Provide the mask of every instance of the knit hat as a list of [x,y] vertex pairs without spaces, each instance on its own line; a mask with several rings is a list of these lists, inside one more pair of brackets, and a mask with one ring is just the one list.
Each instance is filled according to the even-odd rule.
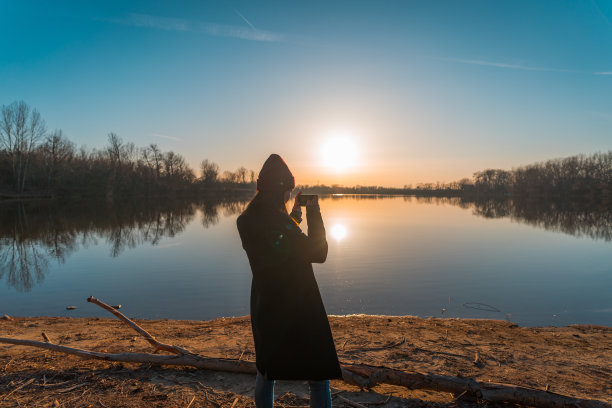
[[283,191],[292,190],[295,186],[294,178],[287,165],[281,157],[276,154],[271,154],[265,162],[259,174],[257,181],[257,191]]

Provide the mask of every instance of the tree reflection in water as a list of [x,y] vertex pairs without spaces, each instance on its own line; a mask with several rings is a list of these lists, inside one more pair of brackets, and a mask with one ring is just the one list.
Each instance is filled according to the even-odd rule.
[[[508,218],[514,222],[526,224],[551,231],[563,233],[578,237],[586,237],[596,240],[612,241],[612,206],[608,203],[595,203],[588,201],[581,202],[571,201],[559,201],[516,199],[489,199],[469,197],[434,197],[400,196],[405,201],[410,202],[414,200],[420,203],[439,205],[447,204],[466,209],[471,209],[474,215],[486,218]],[[340,194],[330,196],[329,199],[336,200],[360,200],[395,199],[399,196],[369,194],[363,195]]]
[[612,241],[612,208],[608,205],[601,205],[590,203],[534,201],[524,200],[509,200],[500,202],[492,201],[484,203],[476,202],[474,211],[476,215],[492,218],[507,217],[514,221],[531,225],[551,231],[563,233],[578,237],[586,237],[597,240]]
[[472,208],[473,214],[486,218],[508,218],[514,222],[526,224],[551,231],[563,233],[577,237],[586,237],[596,240],[612,241],[612,207],[603,203],[560,201],[497,199],[466,199],[457,197],[447,198],[419,197],[418,201],[432,203],[444,203],[458,206],[465,209]]
[[110,246],[110,256],[116,257],[129,248],[133,248],[146,244],[157,245],[163,237],[173,237],[181,233],[200,210],[202,225],[207,228],[219,222],[219,210],[226,217],[243,211],[247,198],[230,198],[212,197],[201,200],[157,200],[153,202],[95,203],[88,202],[66,203],[42,201],[6,202],[0,204],[0,280],[5,278],[8,285],[19,291],[28,291],[43,281],[51,260],[62,263],[81,247],[86,248],[104,241]]
[[[243,211],[250,197],[211,197],[198,200],[162,200],[118,203],[65,203],[41,201],[11,202],[0,203],[0,280],[5,279],[8,285],[19,291],[28,291],[43,281],[51,260],[63,264],[69,256],[80,248],[98,244],[102,240],[110,246],[110,256],[117,257],[127,249],[146,244],[157,245],[163,237],[173,237],[183,232],[187,225],[200,213],[202,227],[208,228],[218,223],[221,218],[235,215]],[[587,237],[598,240],[612,241],[612,208],[608,205],[597,205],[581,203],[516,200],[486,200],[458,198],[414,197],[402,197],[407,201],[417,200],[425,203],[455,205],[465,209],[471,209],[475,215],[487,218],[508,218],[513,221],[579,237]],[[331,196],[332,200],[355,199],[372,200],[393,198],[378,195],[358,196]]]

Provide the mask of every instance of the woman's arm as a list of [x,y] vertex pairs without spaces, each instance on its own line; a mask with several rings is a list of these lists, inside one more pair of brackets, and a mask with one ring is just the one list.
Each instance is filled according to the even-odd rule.
[[316,206],[306,206],[306,215],[308,227],[308,239],[310,242],[309,254],[310,258],[310,262],[319,263],[324,263],[326,259],[328,251],[328,245],[326,239],[326,234],[320,210],[317,202]]
[[308,235],[304,234],[297,225],[289,231],[290,233],[292,250],[296,252],[298,257],[309,262],[316,263],[323,263],[326,259],[328,251],[328,245],[326,239],[326,235],[324,226],[318,203],[318,197],[306,203],[306,216],[308,227]]

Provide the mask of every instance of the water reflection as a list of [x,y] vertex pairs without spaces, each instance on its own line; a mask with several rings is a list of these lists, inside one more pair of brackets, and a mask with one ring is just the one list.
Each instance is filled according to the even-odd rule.
[[15,288],[20,291],[28,291],[36,284],[42,282],[48,266],[48,259],[45,253],[37,248],[34,244],[20,241],[16,239],[12,240],[5,239],[1,239],[0,244],[2,247],[0,254],[0,280],[6,275],[8,285]]
[[[143,245],[158,245],[162,239],[175,237],[184,232],[188,224],[198,219],[204,229],[216,225],[222,218],[234,216],[243,210],[250,196],[229,198],[213,197],[197,200],[158,200],[109,204],[84,202],[74,203],[44,202],[0,202],[0,280],[4,279],[8,286],[18,291],[29,291],[44,280],[51,262],[62,264],[73,254],[81,249],[103,243],[108,247],[110,257],[117,257],[126,250]],[[507,218],[513,221],[578,237],[587,237],[597,240],[612,241],[612,209],[608,207],[565,202],[543,202],[508,200],[470,200],[461,198],[401,197],[370,195],[359,196],[344,195],[321,198],[323,208],[328,203],[325,215],[330,217],[328,232],[330,238],[338,242],[346,240],[349,234],[349,226],[357,231],[356,222],[374,211],[379,211],[373,200],[396,200],[399,205],[394,211],[402,212],[404,202],[440,205],[453,205],[469,210],[478,217],[491,218]],[[339,204],[339,200],[362,201],[355,206],[333,205]],[[356,216],[353,220],[346,218],[352,215]],[[409,212],[401,217],[410,217]]]
[[612,241],[612,208],[602,205],[571,202],[549,202],[522,200],[486,200],[473,202],[473,213],[478,216],[489,218],[508,218],[515,222],[527,224],[550,231],[563,233],[577,237],[586,237],[596,240]]
[[17,202],[5,202],[0,204],[0,280],[4,278],[9,286],[19,291],[28,291],[43,281],[51,260],[63,264],[72,253],[104,241],[110,249],[110,256],[117,257],[127,249],[134,248],[146,244],[157,245],[163,237],[174,237],[182,232],[199,212],[202,225],[207,228],[218,223],[221,215],[228,216],[241,212],[246,204],[246,198],[238,199],[209,198],[195,201],[175,200],[158,200],[154,202],[134,202],[115,204],[83,202],[79,203],[39,202],[35,201]]
[[[451,205],[466,209],[471,209],[474,215],[490,219],[507,218],[515,222],[530,225],[550,231],[563,233],[577,237],[586,237],[596,240],[612,241],[612,208],[607,205],[589,202],[528,200],[498,199],[480,199],[456,197],[425,197],[403,196],[403,201],[439,205]],[[369,195],[365,196],[337,195],[331,198],[335,200],[348,199],[366,200],[370,199],[397,198],[396,196]]]
[[[438,205],[451,205],[466,209],[471,209],[473,214],[477,216],[491,219],[502,218],[508,218],[512,221],[530,225],[550,231],[563,233],[578,237],[586,237],[596,240],[612,241],[612,208],[608,205],[590,202],[558,201],[499,199],[481,199],[457,197],[425,197],[401,196],[404,201]],[[332,200],[366,200],[397,199],[399,196],[381,195],[345,195],[328,196]]]
[[347,235],[347,231],[346,227],[342,224],[336,223],[337,224],[333,224],[330,230],[330,234],[332,238],[338,241],[339,241],[343,240],[346,236]]

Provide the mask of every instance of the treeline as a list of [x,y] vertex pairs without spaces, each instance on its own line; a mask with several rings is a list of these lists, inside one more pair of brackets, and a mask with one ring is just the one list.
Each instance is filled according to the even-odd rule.
[[49,132],[39,112],[22,101],[0,107],[0,194],[9,195],[47,194],[57,196],[77,196],[90,197],[103,196],[107,198],[169,194],[190,195],[216,191],[226,192],[255,190],[255,172],[242,167],[234,171],[221,171],[217,164],[206,159],[200,163],[201,177],[197,176],[181,155],[172,151],[163,152],[155,143],[145,147],[137,147],[132,143],[126,142],[115,133],[108,133],[107,146],[100,150],[79,148],[59,130]]
[[549,160],[544,162],[516,168],[509,171],[494,169],[490,169],[475,173],[472,188],[479,192],[508,194],[522,197],[526,196],[531,197],[585,199],[601,199],[612,202],[612,150],[605,153],[597,153],[589,155],[578,155],[565,158]]
[[[243,167],[236,170],[221,172],[218,164],[206,159],[201,162],[199,177],[181,155],[172,151],[164,152],[155,144],[140,148],[123,140],[115,133],[109,133],[107,146],[99,150],[79,148],[58,130],[49,133],[40,114],[23,102],[15,102],[0,108],[0,197],[9,195],[25,196],[29,194],[63,196],[103,197],[107,198],[160,195],[199,195],[211,192],[255,192],[256,173]],[[407,185],[401,188],[375,186],[303,185],[297,187],[307,193],[330,194],[388,194],[448,197],[463,196],[525,197],[542,199],[599,200],[612,203],[612,150],[607,152],[556,159],[508,170],[488,169],[474,173],[473,177],[449,183],[420,183],[415,186]]]
[[349,187],[337,185],[317,185],[313,186],[305,185],[297,186],[306,193],[333,194],[388,194],[447,197],[460,196],[515,197],[541,199],[562,199],[612,202],[612,150],[605,153],[597,153],[590,155],[579,155],[537,163],[509,170],[491,169],[476,172],[471,179],[466,178],[450,183],[422,183],[415,186],[407,185],[402,188],[391,188],[376,186],[357,186]]

